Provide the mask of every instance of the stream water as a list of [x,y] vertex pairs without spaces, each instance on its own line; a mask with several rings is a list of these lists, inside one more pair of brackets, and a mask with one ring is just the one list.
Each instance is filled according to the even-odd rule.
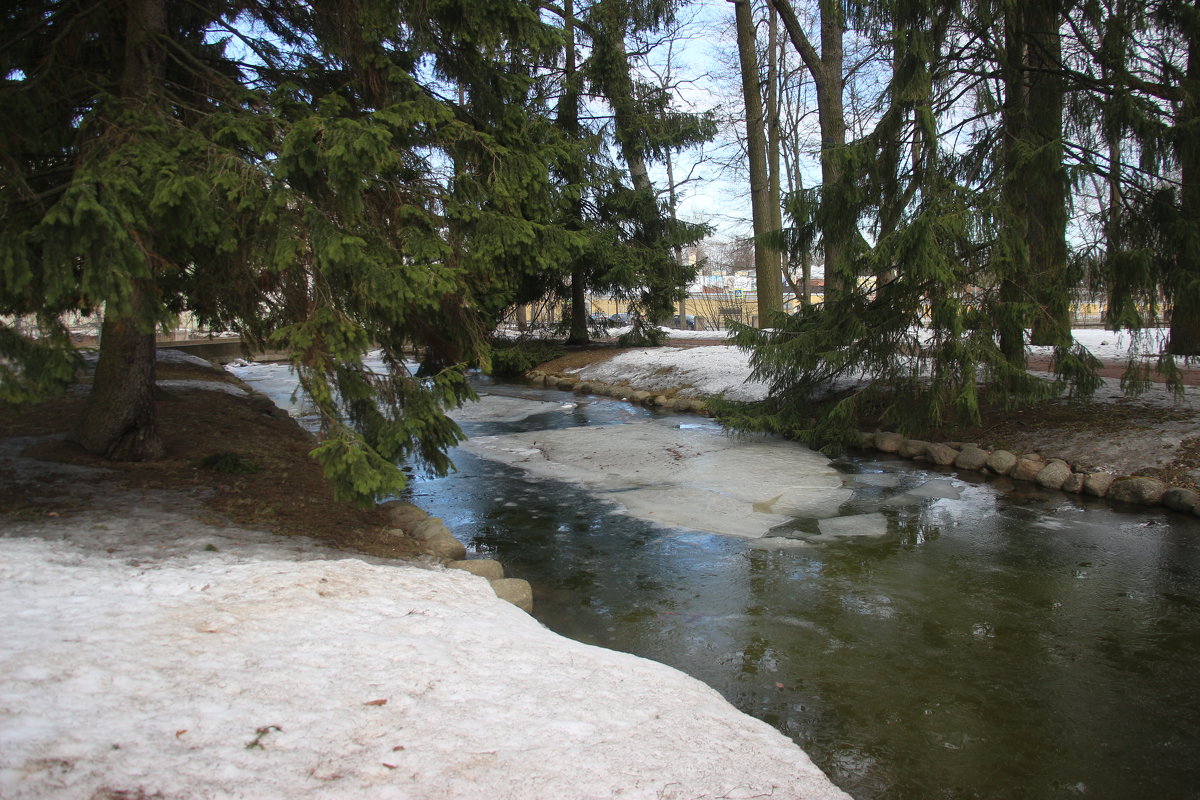
[[[710,684],[742,710],[770,723],[800,744],[834,781],[859,800],[913,798],[1200,798],[1200,521],[1161,511],[1118,513],[1101,502],[1027,488],[1005,492],[977,476],[897,461],[850,458],[835,462],[841,489],[824,491],[830,508],[807,511],[748,538],[674,527],[619,511],[623,496],[639,487],[618,483],[569,484],[538,473],[532,464],[484,458],[486,447],[455,451],[456,474],[412,481],[410,498],[444,520],[477,555],[496,558],[534,586],[536,618],[562,635],[665,662]],[[466,413],[460,423],[469,435],[540,446],[534,433],[598,427],[613,441],[664,428],[683,441],[715,436],[717,426],[695,417],[665,416],[612,400],[521,387],[483,386],[492,395],[505,395],[504,414]],[[800,456],[803,447],[784,441],[755,441],[754,458]],[[749,461],[739,459],[734,451],[709,458],[708,470],[727,462],[730,487]],[[684,492],[694,517],[700,500]],[[680,485],[690,490],[685,457]],[[540,449],[527,462],[550,456]]]

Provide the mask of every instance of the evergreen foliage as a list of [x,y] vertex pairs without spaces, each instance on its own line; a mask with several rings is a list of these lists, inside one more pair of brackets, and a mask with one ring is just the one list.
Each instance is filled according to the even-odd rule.
[[[773,322],[771,331],[737,327],[736,343],[750,350],[754,376],[772,387],[768,402],[757,408],[723,407],[723,418],[738,427],[764,427],[825,446],[850,441],[865,419],[913,433],[960,421],[975,421],[985,403],[1025,404],[1065,389],[1084,397],[1098,388],[1097,361],[1070,340],[1067,308],[1090,276],[1092,289],[1108,291],[1108,327],[1140,330],[1171,316],[1171,353],[1189,354],[1199,288],[1200,197],[1194,126],[1200,59],[1200,16],[1192,4],[1166,0],[1149,4],[1095,1],[1042,4],[979,2],[960,4],[907,0],[847,5],[844,22],[859,38],[873,42],[881,58],[857,69],[887,77],[870,108],[864,135],[841,146],[824,139],[820,158],[826,184],[785,201],[790,227],[769,238],[803,261],[819,242],[839,242],[837,260],[826,264],[826,302]],[[1026,344],[1053,344],[1055,381],[1036,380],[1026,370]],[[1130,392],[1144,387],[1150,367],[1132,360],[1124,384]],[[815,50],[789,26],[793,41],[820,82]],[[1178,390],[1178,367],[1169,353],[1154,366]],[[791,27],[800,24],[785,0],[771,0]]]
[[[590,3],[566,4],[572,35],[587,54],[575,69],[564,70],[558,122],[572,139],[588,147],[592,157],[588,163],[566,162],[559,169],[564,185],[562,216],[570,228],[579,230],[585,243],[568,272],[558,271],[559,278],[542,285],[542,290],[572,301],[571,315],[586,317],[588,310],[582,304],[583,290],[618,297],[626,311],[634,312],[635,335],[646,343],[653,340],[652,323],[668,316],[695,274],[694,268],[680,264],[675,257],[677,249],[700,240],[708,227],[673,219],[660,202],[647,173],[648,164],[711,139],[716,131],[713,115],[684,112],[675,107],[667,90],[638,79],[625,43],[629,37],[662,29],[672,21],[678,1],[630,2],[626,0],[596,0]],[[572,318],[571,339],[577,343],[586,339],[586,324]],[[580,120],[585,104],[593,121],[591,128]],[[615,149],[623,165],[605,157]]]
[[[484,335],[503,308],[595,245],[595,239],[563,225],[556,211],[572,188],[558,180],[563,162],[595,163],[597,150],[564,137],[551,118],[546,75],[561,53],[560,31],[540,20],[535,5],[516,0],[405,2],[335,0],[326,3],[133,0],[124,4],[19,0],[3,12],[0,146],[0,286],[2,399],[28,401],[68,383],[76,365],[57,315],[67,311],[104,314],[142,337],[188,310],[209,326],[237,331],[252,345],[285,349],[322,417],[322,437],[315,454],[342,498],[365,503],[404,486],[397,459],[414,459],[439,472],[451,467],[444,450],[462,436],[444,412],[471,396],[463,365],[488,360]],[[44,336],[33,339],[17,333],[11,319],[39,314]],[[410,344],[423,349],[420,377],[404,369],[403,350]],[[363,355],[379,347],[390,372],[380,376],[364,368]],[[132,91],[131,75],[144,82],[144,91]]]

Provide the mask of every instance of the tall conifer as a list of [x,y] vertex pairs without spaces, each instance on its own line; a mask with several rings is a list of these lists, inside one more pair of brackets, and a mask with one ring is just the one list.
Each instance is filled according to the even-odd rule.
[[[509,302],[523,276],[563,265],[581,244],[549,214],[557,200],[551,165],[571,146],[554,127],[537,79],[561,52],[559,32],[541,21],[533,7],[517,0],[493,0],[468,12],[455,0],[414,3],[385,0],[333,0],[323,3],[135,0],[107,3],[20,0],[5,7],[0,40],[4,60],[0,146],[0,315],[40,315],[45,336],[31,338],[0,324],[0,392],[5,400],[29,400],[71,379],[74,365],[58,314],[72,310],[106,315],[92,402],[76,436],[89,448],[118,458],[154,456],[153,406],[140,399],[153,384],[152,331],[187,310],[209,325],[238,331],[252,345],[285,348],[322,417],[322,440],[314,452],[341,497],[367,502],[404,485],[396,461],[407,456],[440,471],[450,467],[443,450],[462,436],[443,411],[470,395],[461,365],[486,356],[482,337],[492,310]],[[424,378],[405,370],[403,347],[415,343],[424,349]],[[388,375],[366,370],[362,358],[370,347],[381,347]],[[119,387],[133,376],[140,395],[129,400]]]

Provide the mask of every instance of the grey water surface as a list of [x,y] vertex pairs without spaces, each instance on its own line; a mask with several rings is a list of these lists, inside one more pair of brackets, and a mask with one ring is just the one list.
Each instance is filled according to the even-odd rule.
[[[790,540],[797,546],[762,548],[760,540],[665,527],[618,512],[619,495],[532,476],[516,467],[457,451],[455,475],[414,480],[410,497],[445,522],[480,556],[495,557],[535,587],[535,616],[562,635],[657,660],[681,669],[714,687],[739,708],[775,726],[802,746],[833,780],[859,800],[878,798],[1200,798],[1200,520],[1154,511],[1117,513],[1102,502],[1029,489],[1004,493],[977,476],[897,461],[848,458],[836,462],[850,495],[833,518],[792,520],[769,533],[771,541]],[[698,418],[662,416],[615,400],[495,385],[484,389],[530,401],[529,415],[509,414],[502,420],[462,419],[465,432],[478,437],[578,426],[618,426],[640,420],[699,431],[712,423]]]
[[[714,687],[741,710],[766,721],[798,742],[830,777],[858,800],[939,798],[1200,798],[1200,520],[1160,510],[1115,511],[1105,503],[910,462],[848,457],[835,463],[842,486],[802,515],[771,520],[774,528],[734,537],[647,520],[644,503],[622,512],[622,495],[655,491],[669,511],[674,492],[653,475],[639,478],[636,464],[615,484],[547,478],[541,459],[573,457],[561,438],[550,449],[529,433],[579,427],[605,428],[587,441],[646,435],[664,426],[680,444],[667,447],[681,458],[672,484],[692,503],[687,442],[713,437],[714,423],[697,417],[659,415],[609,398],[581,397],[566,392],[481,384],[488,402],[460,413],[460,425],[475,438],[516,443],[508,462],[480,457],[481,448],[452,453],[459,471],[445,478],[414,478],[408,495],[442,520],[480,557],[495,557],[535,588],[535,617],[568,637],[669,663]],[[752,517],[741,497],[763,478],[735,451],[705,455],[707,509],[728,483],[730,503]],[[813,455],[786,441],[753,441],[754,453],[806,461]],[[238,372],[284,400],[291,391],[279,375]],[[705,513],[678,516],[703,527]],[[663,448],[661,429],[646,446]]]

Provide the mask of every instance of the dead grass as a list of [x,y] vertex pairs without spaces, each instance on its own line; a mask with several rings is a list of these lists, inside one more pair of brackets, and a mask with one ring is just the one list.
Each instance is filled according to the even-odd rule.
[[1152,427],[1164,421],[1189,419],[1195,415],[1188,410],[1146,406],[1133,402],[1108,403],[1049,400],[1022,408],[1006,409],[999,407],[986,408],[981,411],[982,421],[978,426],[947,427],[933,430],[929,434],[943,441],[972,441],[1002,447],[1006,442],[1042,431],[1089,432],[1098,436],[1118,435],[1131,429]]
[[539,365],[537,369],[549,373],[561,373],[569,370],[582,368],[591,364],[608,360],[622,353],[634,348],[621,348],[611,344],[598,343],[591,345],[571,350],[556,358]]
[[[1134,400],[1109,403],[1050,400],[1020,409],[983,409],[981,425],[975,426],[947,427],[930,431],[921,437],[933,441],[962,441],[1000,448],[1021,450],[1013,442],[1052,442],[1070,435],[1084,435],[1099,441],[1127,436],[1131,431],[1152,430],[1167,422],[1193,420],[1197,415],[1186,409],[1144,405]],[[1171,485],[1200,490],[1200,484],[1192,473],[1200,468],[1200,436],[1186,440],[1177,448],[1171,461],[1163,466],[1141,468],[1138,474],[1156,477]]]

